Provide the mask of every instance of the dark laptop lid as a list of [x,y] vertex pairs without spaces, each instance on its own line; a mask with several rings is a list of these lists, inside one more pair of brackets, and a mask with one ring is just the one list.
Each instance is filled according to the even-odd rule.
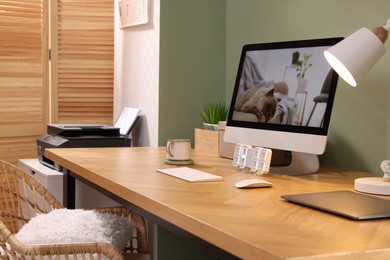
[[350,191],[335,191],[331,192],[326,192],[303,194],[283,195],[282,198],[288,201],[310,207],[353,219],[359,220],[381,218],[385,218],[390,217],[390,200]]

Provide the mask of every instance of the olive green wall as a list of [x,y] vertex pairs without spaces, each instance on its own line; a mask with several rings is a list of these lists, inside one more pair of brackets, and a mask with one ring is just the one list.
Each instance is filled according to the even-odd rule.
[[[160,7],[160,58],[159,103],[159,122],[158,141],[159,145],[165,145],[167,138],[191,138],[194,145],[194,129],[202,126],[202,120],[199,114],[203,105],[212,102],[225,100],[225,28],[226,14],[225,0],[162,0]],[[158,231],[158,259],[167,259],[171,260],[180,259],[217,259],[213,254],[208,252],[205,248],[173,234],[159,226]]]
[[[229,102],[237,69],[238,61],[242,45],[248,43],[345,36],[364,26],[371,28],[385,23],[390,14],[390,0],[298,0],[292,1],[278,0],[161,0],[160,39],[159,134],[159,145],[164,145],[167,138],[178,137],[193,137],[194,127],[202,127],[199,112],[204,104],[224,99]],[[327,151],[321,158],[322,164],[379,173],[379,163],[384,159],[390,159],[389,143],[390,109],[387,105],[389,98],[390,80],[388,70],[390,66],[390,57],[388,53],[367,76],[357,88],[348,87],[341,79],[339,82],[331,125]],[[203,251],[203,248],[175,236],[159,227],[159,259],[216,259],[213,255]]]
[[[199,112],[204,104],[224,99],[229,102],[242,44],[249,43],[346,36],[364,26],[370,28],[384,24],[390,15],[390,0],[329,0],[325,1],[301,0],[290,1],[280,0],[202,0],[198,1],[184,0],[164,0],[161,4],[159,114],[159,145],[164,145],[167,138],[178,137],[193,138],[194,127],[202,127]],[[390,124],[388,102],[389,95],[390,75],[387,70],[390,66],[390,59],[388,53],[365,78],[357,88],[350,87],[340,79],[338,86],[330,130],[327,150],[320,158],[323,165],[329,165],[358,170],[380,173],[379,165],[382,160],[390,158],[389,144]]]
[[202,121],[199,114],[204,104],[224,100],[225,94],[225,0],[165,0],[161,2],[160,39],[160,74],[159,97],[159,144],[163,146],[168,138],[194,138],[194,128],[202,126]]
[[[384,25],[390,16],[390,0],[375,0],[371,1],[361,0],[297,0],[293,1],[279,0],[226,0],[227,6],[226,25],[226,97],[229,101],[232,90],[242,44],[249,43],[332,37],[337,36],[347,36],[362,27],[371,28]],[[320,157],[322,164],[377,173],[381,173],[379,166],[380,162],[385,159],[390,159],[389,142],[390,111],[388,106],[390,85],[390,55],[386,54],[365,78],[357,88],[350,87],[340,78],[331,123],[327,149],[324,155]]]

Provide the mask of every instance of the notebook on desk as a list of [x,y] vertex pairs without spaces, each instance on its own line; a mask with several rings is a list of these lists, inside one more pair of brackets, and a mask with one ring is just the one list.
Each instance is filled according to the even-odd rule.
[[179,167],[175,168],[157,169],[158,172],[162,173],[191,182],[201,182],[214,181],[218,181],[223,180],[223,177],[205,172],[187,167]]
[[335,214],[357,220],[373,219],[380,218],[386,218],[390,217],[390,200],[350,191],[336,191],[332,192],[325,192],[302,194],[285,195],[281,196],[285,200],[306,206],[329,212]]

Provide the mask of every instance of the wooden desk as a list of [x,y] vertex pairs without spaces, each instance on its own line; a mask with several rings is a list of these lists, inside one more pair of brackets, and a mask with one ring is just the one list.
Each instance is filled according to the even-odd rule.
[[280,196],[284,194],[340,190],[353,190],[353,179],[368,175],[364,173],[323,169],[321,173],[297,177],[279,176],[270,174],[260,177],[275,183],[273,188],[245,190],[235,188],[234,183],[240,180],[255,177],[248,173],[243,173],[231,166],[231,161],[217,156],[193,151],[194,168],[223,176],[225,181],[210,183],[190,183],[156,172],[157,168],[172,167],[164,164],[164,148],[139,147],[141,148],[110,148],[50,149],[46,150],[46,157],[57,162],[77,177],[89,181],[121,199],[129,205],[141,210],[146,214],[156,217],[160,223],[170,223],[171,227],[176,227],[197,237],[240,258],[247,259],[326,259],[330,258],[339,259],[390,259],[390,219],[363,221],[355,221],[283,201]]

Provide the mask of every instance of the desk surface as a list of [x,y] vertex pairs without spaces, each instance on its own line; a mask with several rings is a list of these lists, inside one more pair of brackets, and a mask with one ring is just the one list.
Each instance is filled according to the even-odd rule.
[[245,259],[269,259],[308,258],[312,259],[333,257],[341,259],[359,259],[369,255],[375,259],[390,258],[390,219],[363,221],[356,221],[286,202],[279,197],[284,194],[305,193],[322,191],[345,190],[353,190],[353,179],[368,175],[364,173],[323,168],[320,173],[297,177],[268,174],[260,177],[273,183],[275,187],[262,189],[236,189],[233,184],[240,180],[250,178],[259,178],[231,166],[231,161],[214,155],[193,151],[192,156],[195,164],[189,167],[223,176],[224,182],[191,183],[156,172],[158,168],[175,167],[164,164],[165,149],[155,147],[141,147],[139,148],[84,148],[50,149],[46,150],[46,156],[70,171],[137,206],[214,245],[232,254]]

